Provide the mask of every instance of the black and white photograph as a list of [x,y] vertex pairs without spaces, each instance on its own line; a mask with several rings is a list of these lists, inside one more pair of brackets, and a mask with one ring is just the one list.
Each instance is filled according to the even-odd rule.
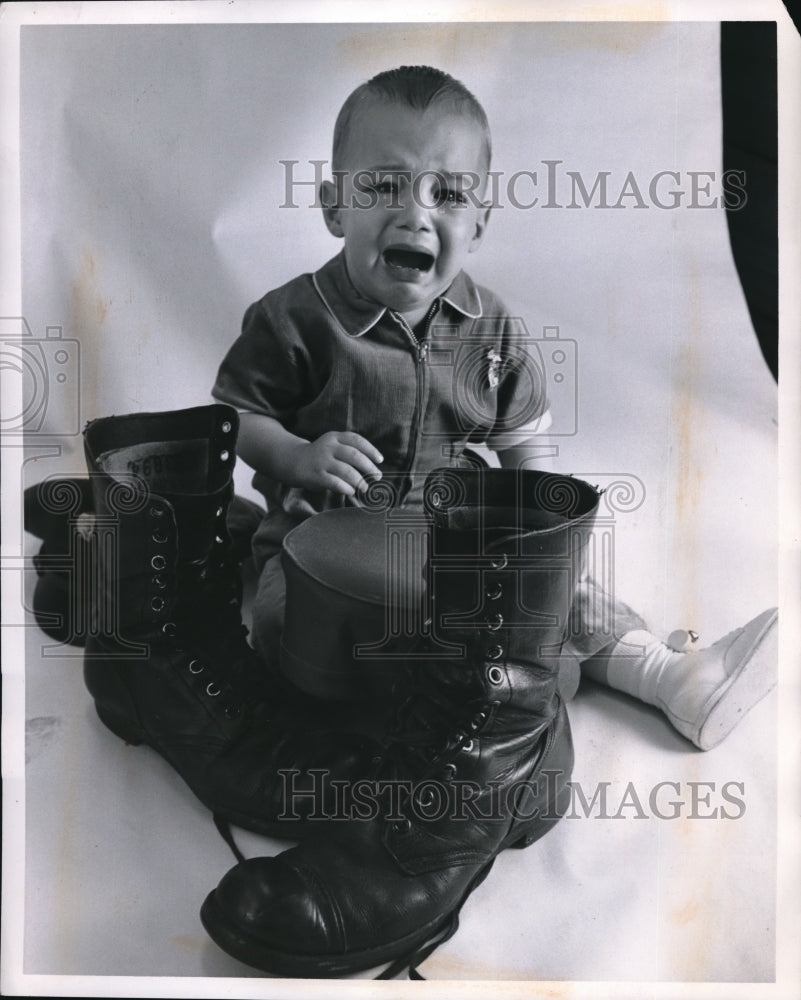
[[799,449],[801,35],[780,0],[654,4],[342,5],[220,2],[1,5],[3,192],[0,254],[3,720],[2,994],[10,996],[397,997],[422,989],[439,996],[793,999],[800,983]]

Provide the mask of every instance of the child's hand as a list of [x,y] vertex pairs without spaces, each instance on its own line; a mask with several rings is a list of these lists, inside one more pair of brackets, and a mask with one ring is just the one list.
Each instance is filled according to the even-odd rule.
[[297,448],[294,475],[297,484],[312,489],[327,489],[350,497],[366,489],[370,481],[379,480],[382,474],[376,463],[383,462],[383,456],[372,444],[359,434],[352,432],[327,432],[314,441]]

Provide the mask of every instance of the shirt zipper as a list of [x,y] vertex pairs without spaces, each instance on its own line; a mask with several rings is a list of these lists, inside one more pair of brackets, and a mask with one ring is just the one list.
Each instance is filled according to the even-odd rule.
[[[410,489],[414,466],[419,450],[426,399],[427,380],[426,375],[426,365],[429,347],[427,339],[419,340],[406,320],[399,314],[393,313],[410,340],[410,344],[414,350],[416,362],[416,392],[413,435],[410,432],[410,449],[407,457],[406,468]],[[439,310],[439,301],[435,299],[426,315],[424,323],[424,332],[428,334],[431,321]]]

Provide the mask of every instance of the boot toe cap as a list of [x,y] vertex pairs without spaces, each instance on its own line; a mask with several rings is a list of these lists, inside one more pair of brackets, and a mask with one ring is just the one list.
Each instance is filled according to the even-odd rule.
[[[309,885],[309,874],[279,858],[256,858],[240,863],[225,875],[207,903],[204,921],[211,936],[226,949],[249,964],[264,968],[270,965],[269,952],[294,953],[328,951],[337,945],[336,923],[330,912],[323,912],[327,898],[318,885]],[[232,939],[240,943],[235,951],[230,948]]]

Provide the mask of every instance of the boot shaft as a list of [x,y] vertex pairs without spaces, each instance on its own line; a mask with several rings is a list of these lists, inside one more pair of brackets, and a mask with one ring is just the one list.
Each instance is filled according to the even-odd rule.
[[184,410],[103,418],[89,423],[84,433],[86,460],[92,480],[95,510],[97,516],[138,515],[152,497],[156,507],[169,506],[181,524],[181,555],[189,560],[202,554],[213,534],[209,529],[209,512],[215,514],[220,502],[227,502],[232,494],[232,471],[234,466],[238,416],[231,407],[218,404]]
[[231,494],[237,415],[229,406],[217,405],[180,411],[103,418],[86,426],[85,451],[93,491],[95,522],[91,625],[85,652],[84,679],[105,724],[124,738],[152,743],[197,788],[203,784],[203,768],[247,723],[246,707],[263,699],[261,672],[248,645],[239,607],[237,567],[231,558],[225,515]]
[[86,458],[92,484],[97,545],[97,594],[94,631],[108,635],[144,632],[170,637],[177,616],[192,612],[202,619],[207,598],[209,573],[218,573],[228,540],[224,517],[233,491],[232,473],[238,420],[235,410],[222,404],[185,410],[104,418],[90,423],[84,433]]
[[435,654],[422,672],[437,691],[436,699],[464,705],[472,726],[481,719],[480,730],[506,741],[520,735],[535,737],[546,730],[558,709],[559,652],[570,620],[570,612],[598,505],[599,493],[580,480],[525,470],[442,470],[430,474],[426,487],[426,505],[432,517],[431,548],[426,570]]
[[494,470],[478,471],[438,470],[429,477],[426,489],[427,505],[433,519],[431,554],[427,570],[437,637],[444,641],[471,642],[471,652],[489,663],[508,660],[549,665],[559,653],[568,625],[574,593],[585,564],[587,548],[599,502],[599,493],[581,480],[526,470]]

